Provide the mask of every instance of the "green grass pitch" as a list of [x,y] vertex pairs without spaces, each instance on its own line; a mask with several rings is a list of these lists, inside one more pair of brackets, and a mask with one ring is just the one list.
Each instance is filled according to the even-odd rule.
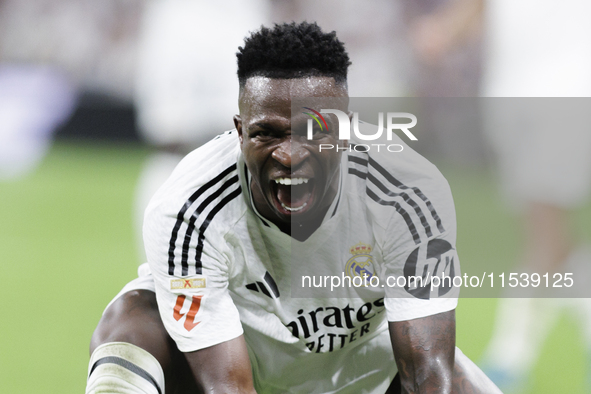
[[[141,166],[150,151],[134,145],[119,147],[109,145],[57,143],[37,171],[22,180],[0,183],[0,297],[1,303],[0,334],[0,393],[80,393],[84,391],[88,360],[88,346],[91,334],[105,306],[127,281],[135,277],[138,261],[132,219],[133,192]],[[488,265],[505,258],[514,259],[518,246],[516,224],[495,198],[496,188],[490,176],[478,171],[471,172],[454,170],[446,172],[456,199],[458,218],[458,251],[463,262],[483,258]],[[530,393],[585,393],[586,352],[581,344],[581,331],[573,321],[563,317],[546,343],[534,372],[534,384]],[[495,304],[495,299],[462,299],[457,312],[458,328],[458,346],[471,358],[478,360],[491,333]],[[580,217],[581,228],[589,238],[589,213],[587,209]]]

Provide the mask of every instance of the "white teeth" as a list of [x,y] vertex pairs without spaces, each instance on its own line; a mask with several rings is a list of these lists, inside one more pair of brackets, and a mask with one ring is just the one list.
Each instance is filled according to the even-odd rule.
[[309,179],[307,178],[279,178],[274,180],[276,182],[283,185],[299,185],[301,184],[308,183]]
[[305,202],[302,206],[298,207],[289,207],[282,203],[281,202],[282,207],[291,212],[296,212],[301,210],[308,205]]
[[[309,178],[304,178],[300,177],[298,178],[293,178],[281,177],[283,178],[278,178],[274,180],[278,184],[290,186],[295,185],[299,185],[304,184],[309,182]],[[290,212],[297,212],[301,210],[307,206],[307,202],[302,205],[298,207],[292,207],[288,206],[281,202],[282,207]]]

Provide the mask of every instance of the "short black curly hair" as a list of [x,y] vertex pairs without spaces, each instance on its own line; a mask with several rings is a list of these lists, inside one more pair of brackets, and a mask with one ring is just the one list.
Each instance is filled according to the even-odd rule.
[[303,22],[299,23],[291,23],[275,24],[273,28],[262,27],[245,39],[244,47],[240,47],[237,53],[238,77],[241,88],[245,83],[247,79],[254,76],[262,76],[272,78],[295,78],[309,76],[326,76],[333,77],[337,83],[346,84],[348,67],[351,63],[343,43],[336,36],[336,32],[324,33],[316,23]]

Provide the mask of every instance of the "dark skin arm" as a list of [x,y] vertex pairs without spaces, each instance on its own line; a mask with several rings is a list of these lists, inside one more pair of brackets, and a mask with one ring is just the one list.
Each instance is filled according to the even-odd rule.
[[[423,318],[402,322],[390,322],[390,332],[401,384],[401,388],[394,384],[387,393],[411,393],[500,394],[500,392],[476,366],[465,357],[454,361],[455,349],[455,310]],[[196,380],[205,393],[255,393],[252,377],[251,367],[243,335],[232,340],[194,352],[184,354]]]
[[455,311],[450,311],[422,318],[406,321],[389,323],[390,336],[401,381],[402,393],[432,393],[443,394],[452,392],[452,386],[455,357]]
[[239,394],[257,393],[254,389],[251,368],[245,341],[242,335],[240,337],[203,349],[193,352],[185,353],[186,358],[195,378],[202,388],[204,393],[209,394],[227,394],[234,393]]
[[[390,331],[402,389],[396,380],[387,392],[392,394],[409,393],[501,394],[500,390],[484,375],[480,369],[464,356],[454,361],[455,347],[455,310],[424,318],[403,322],[390,323]],[[194,352],[183,353],[196,380],[206,394],[223,393],[256,393],[254,389],[250,363],[244,338],[241,336],[232,340]]]

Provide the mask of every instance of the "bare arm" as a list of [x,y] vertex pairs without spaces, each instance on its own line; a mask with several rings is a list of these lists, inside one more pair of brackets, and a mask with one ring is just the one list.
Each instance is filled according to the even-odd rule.
[[244,338],[240,337],[203,349],[194,352],[184,353],[196,380],[207,394],[256,393],[254,389],[252,376],[251,367]]
[[435,393],[440,394],[452,392],[452,380],[454,365],[455,343],[455,311],[450,311],[423,318],[400,322],[389,322],[389,329],[396,362],[401,380],[402,393]]

